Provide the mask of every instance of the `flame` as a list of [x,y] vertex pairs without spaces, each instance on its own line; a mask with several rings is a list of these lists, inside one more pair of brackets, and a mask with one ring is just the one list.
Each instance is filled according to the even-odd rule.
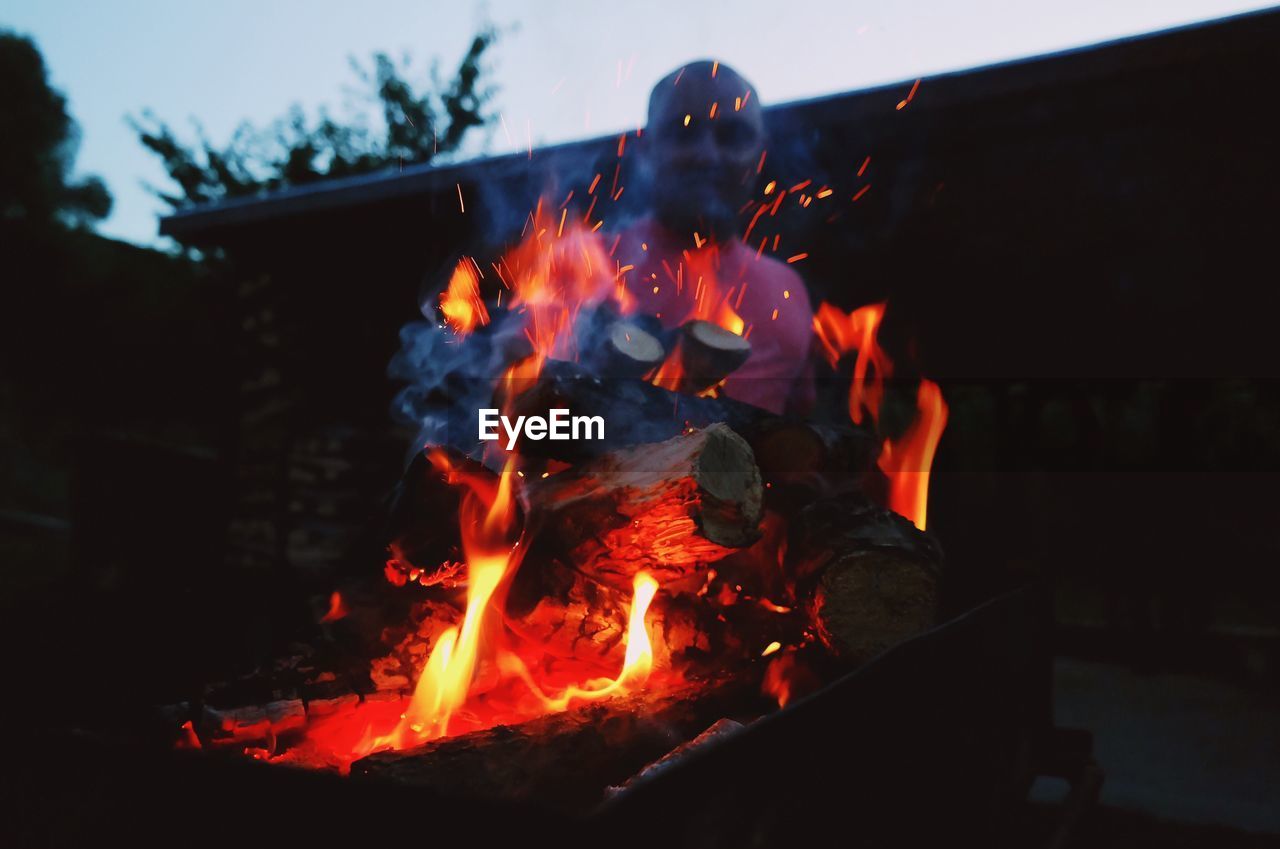
[[937,445],[947,422],[948,409],[938,385],[928,380],[922,380],[917,391],[917,417],[899,439],[885,441],[878,463],[889,479],[888,507],[909,519],[922,531],[926,528],[929,475]]
[[[849,416],[855,424],[861,424],[868,414],[873,425],[878,424],[884,395],[884,382],[893,374],[893,363],[876,340],[886,305],[882,302],[862,307],[847,314],[827,303],[821,304],[815,315],[814,328],[828,361],[835,367],[843,355],[852,350],[857,352],[849,395]],[[900,438],[884,440],[877,464],[889,479],[888,507],[909,519],[922,531],[926,526],[929,475],[937,445],[947,421],[948,409],[937,384],[923,379],[917,391],[917,415]]]
[[331,594],[329,608],[320,621],[322,623],[334,622],[346,617],[349,612],[339,592],[336,591]]
[[861,307],[846,315],[828,303],[821,304],[815,314],[814,330],[833,369],[844,353],[851,350],[857,351],[849,397],[849,416],[855,424],[862,424],[865,410],[874,422],[878,422],[884,391],[884,381],[892,375],[892,363],[877,342],[877,333],[886,305],[882,302]]
[[441,295],[440,304],[447,324],[459,335],[470,334],[477,326],[488,325],[490,318],[486,307],[480,296],[479,283],[479,270],[472,260],[465,257],[458,262],[450,279],[445,292]]
[[788,652],[780,654],[771,661],[766,670],[762,684],[762,691],[776,700],[780,708],[784,708],[793,698],[794,678],[797,673],[797,663],[795,654]]

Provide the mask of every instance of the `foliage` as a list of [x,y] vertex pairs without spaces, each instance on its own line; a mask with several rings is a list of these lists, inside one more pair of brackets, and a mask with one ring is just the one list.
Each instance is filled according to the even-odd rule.
[[340,122],[323,110],[313,125],[297,105],[264,131],[242,123],[226,146],[217,148],[202,133],[195,147],[182,142],[169,126],[149,112],[131,122],[144,145],[159,157],[178,191],[152,190],[172,207],[255,195],[269,190],[331,178],[362,174],[408,163],[423,163],[458,150],[470,130],[483,126],[491,119],[483,111],[494,90],[482,85],[482,57],[497,37],[492,28],[476,35],[450,83],[443,84],[432,74],[433,90],[418,90],[404,75],[405,69],[383,52],[375,53],[369,70],[352,59],[352,68],[380,113],[383,135],[371,134],[362,114]]
[[5,94],[0,100],[0,216],[4,220],[25,220],[38,223],[58,220],[72,224],[85,224],[101,219],[110,211],[112,199],[103,182],[95,176],[73,181],[71,175],[79,141],[79,130],[68,112],[65,97],[50,86],[46,66],[37,46],[27,37],[0,30],[0,88]]

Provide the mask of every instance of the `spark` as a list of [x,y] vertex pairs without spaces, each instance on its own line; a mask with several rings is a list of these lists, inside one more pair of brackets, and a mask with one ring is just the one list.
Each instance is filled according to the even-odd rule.
[[713,102],[710,109],[709,116],[710,119],[714,119],[718,108],[718,102]]
[[627,136],[624,132],[619,138],[617,152],[617,157],[622,158],[625,148],[625,144]]
[[869,154],[864,160],[859,168],[857,172],[857,177],[862,177],[864,174],[871,160],[871,156]]
[[602,175],[599,173],[597,173],[592,181],[588,190],[588,194],[593,194],[600,181]]
[[790,291],[788,290],[784,290],[783,293],[784,300],[786,300],[790,298]]
[[514,141],[509,131],[504,115],[500,111],[499,115],[500,121],[505,135],[509,144],[514,146]]
[[566,219],[567,213],[567,209],[562,208],[562,214],[558,230],[557,237],[562,237],[563,233],[564,225]]
[[625,186],[621,186],[623,187],[619,187],[616,193],[612,198],[615,203],[621,196],[624,190],[625,190]]
[[771,194],[774,190],[776,186],[776,180],[770,180],[766,185],[764,189],[764,194],[767,195]]
[[754,215],[743,237],[744,242],[748,241],[751,233],[759,219],[768,207],[768,204],[761,204]]
[[771,316],[771,320],[776,320],[778,316],[779,312],[778,308],[774,308]]
[[740,111],[742,106],[742,97],[735,97],[735,102],[734,111]]
[[678,85],[678,84],[686,69],[684,66],[678,72],[673,82],[673,86]]
[[806,259],[809,255],[806,251],[789,257],[787,261],[788,264],[794,263]]
[[683,125],[687,128],[690,124],[691,120],[691,114],[687,113],[684,117],[683,121]]
[[465,206],[462,192],[461,188],[460,183],[456,183],[457,190],[461,213],[465,214]]
[[913,99],[919,86],[921,80],[918,78],[912,86],[906,98],[898,103],[895,110],[901,110],[907,106]]
[[820,199],[830,196],[834,191],[829,187],[825,187],[817,193],[816,197]]
[[811,183],[811,179],[807,179],[791,187],[789,190],[792,194],[798,192],[806,187]]
[[857,201],[869,190],[870,186],[864,186],[853,196],[852,201],[855,202]]
[[767,153],[767,150],[762,150],[757,166],[756,171],[757,175],[761,173],[764,166],[765,161]]
[[574,191],[571,189],[566,197],[562,203],[558,208],[563,209],[568,205],[574,194]]
[[712,78],[715,78],[717,74],[719,66],[719,62],[715,61],[712,68],[711,75]]

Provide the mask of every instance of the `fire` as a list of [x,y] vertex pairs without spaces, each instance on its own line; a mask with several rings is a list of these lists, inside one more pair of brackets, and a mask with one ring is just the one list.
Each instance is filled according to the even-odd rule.
[[917,417],[898,440],[886,440],[878,461],[879,466],[889,478],[888,507],[909,519],[922,531],[926,528],[929,474],[937,444],[947,423],[948,408],[936,383],[922,379],[917,392]]
[[475,330],[477,326],[488,325],[490,318],[486,307],[480,296],[479,281],[479,269],[470,259],[463,257],[457,264],[440,302],[446,321],[453,330],[460,335],[465,335]]
[[349,612],[339,592],[336,591],[331,594],[329,608],[320,621],[322,623],[334,622],[346,617]]
[[849,416],[856,425],[863,422],[864,411],[870,415],[873,422],[878,422],[883,394],[884,381],[892,375],[892,363],[879,346],[876,337],[886,304],[882,302],[861,307],[846,315],[830,304],[822,303],[815,314],[814,327],[827,359],[834,369],[844,352],[851,350],[857,351],[849,397]]
[[[873,425],[879,424],[886,380],[892,376],[893,363],[877,342],[877,334],[887,305],[882,302],[865,306],[846,314],[829,304],[821,304],[815,315],[814,328],[828,361],[834,368],[846,351],[857,351],[850,389],[848,406],[850,419],[860,425],[868,414]],[[877,464],[889,479],[888,507],[908,518],[922,531],[926,525],[929,475],[937,445],[947,422],[948,408],[936,383],[922,379],[917,392],[917,416],[900,438],[885,440]]]
[[[312,722],[306,733],[313,757],[343,767],[374,751],[407,749],[446,736],[527,720],[580,703],[666,687],[680,680],[680,671],[670,667],[669,633],[649,620],[656,602],[661,616],[671,612],[659,602],[659,582],[644,570],[635,574],[629,608],[614,604],[609,615],[626,616],[625,635],[603,653],[589,656],[554,652],[507,618],[507,597],[529,544],[517,505],[517,487],[526,485],[518,451],[509,452],[497,480],[456,467],[442,450],[428,454],[434,470],[463,491],[458,517],[464,562],[453,564],[448,587],[465,586],[465,597],[436,628],[410,695],[393,701],[367,701],[344,713]],[[592,220],[597,200],[615,196],[619,186],[597,196],[598,174],[587,191],[591,204],[585,217],[570,211],[572,191],[557,205],[542,202],[528,215],[522,239],[497,262],[483,266],[470,256],[458,261],[439,303],[448,328],[461,338],[492,322],[481,288],[482,280],[496,292],[501,318],[492,329],[526,348],[495,380],[494,389],[508,408],[535,381],[548,359],[577,360],[580,317],[599,308],[624,317],[636,312],[651,281],[628,280],[633,269],[613,257],[618,241],[599,233],[603,220]],[[814,329],[828,360],[834,365],[848,352],[857,351],[847,405],[852,422],[878,424],[893,363],[876,341],[886,304],[877,302],[847,314],[825,303],[816,311]],[[917,418],[899,438],[884,440],[879,464],[889,479],[888,506],[925,528],[929,469],[948,414],[938,385],[923,380],[917,394]],[[751,332],[738,311],[749,283],[721,280],[718,245],[695,234],[695,243],[667,270],[679,296],[661,319],[671,328],[698,318],[745,337]],[[768,665],[764,686],[783,706],[795,697],[796,662],[794,651],[773,640],[759,652]],[[661,365],[645,378],[658,385],[678,389],[684,378],[678,341]],[[398,585],[419,582],[420,575],[403,571],[387,564],[387,578]],[[776,614],[790,614],[792,609],[761,598],[756,603]],[[335,592],[327,621],[344,607]]]

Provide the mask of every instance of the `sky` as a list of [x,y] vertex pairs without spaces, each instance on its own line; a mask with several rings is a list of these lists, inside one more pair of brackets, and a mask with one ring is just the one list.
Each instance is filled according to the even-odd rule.
[[493,23],[503,34],[489,55],[490,82],[499,88],[490,108],[502,118],[466,151],[470,155],[501,153],[527,144],[552,143],[635,127],[643,119],[650,85],[683,61],[714,57],[736,67],[754,83],[763,103],[774,103],[882,84],[1070,48],[1273,5],[1229,0],[886,0],[691,2],[687,0],[491,0],[487,2],[230,0],[213,3],[132,0],[104,3],[85,0],[0,0],[0,26],[33,36],[83,135],[76,171],[103,177],[116,202],[100,233],[142,244],[158,245],[157,216],[167,208],[144,187],[168,184],[157,159],[140,145],[125,119],[148,108],[190,139],[195,119],[215,144],[225,143],[241,121],[266,125],[297,103],[311,112],[325,105],[340,116],[355,84],[348,57],[367,59],[376,50],[409,55],[423,81],[434,60],[448,79],[480,26]]

